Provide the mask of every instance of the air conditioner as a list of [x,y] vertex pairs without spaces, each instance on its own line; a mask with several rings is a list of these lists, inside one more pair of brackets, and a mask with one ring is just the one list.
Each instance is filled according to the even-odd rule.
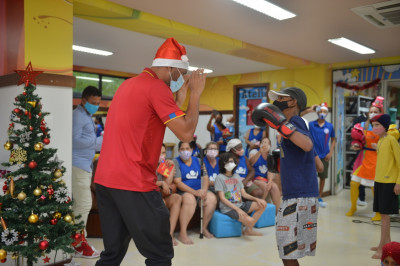
[[392,1],[387,1],[365,6],[350,9],[352,11],[374,25],[380,28],[386,28],[400,26],[400,0],[390,0]]

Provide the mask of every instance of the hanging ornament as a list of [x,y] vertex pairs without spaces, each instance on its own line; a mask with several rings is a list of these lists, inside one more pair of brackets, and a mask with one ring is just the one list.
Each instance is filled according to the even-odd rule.
[[14,113],[18,114],[22,111],[18,108],[15,108],[13,111]]
[[33,131],[33,127],[31,126],[29,126],[29,130],[32,131]]
[[36,101],[27,101],[27,103],[29,103],[34,109],[36,106]]
[[68,214],[64,216],[64,221],[68,223],[72,222],[72,216]]
[[37,223],[39,218],[38,219],[38,215],[37,215],[32,212],[32,213],[28,218],[28,222],[32,224]]
[[47,145],[50,143],[50,139],[48,137],[44,137],[46,138],[43,138],[43,143]]
[[16,163],[21,164],[27,160],[27,151],[20,147],[10,153],[12,158],[13,158],[13,162],[18,162]]
[[8,230],[10,229],[5,229],[1,234],[1,240],[4,244],[8,246],[13,245],[18,241],[18,234],[14,229]]
[[62,214],[60,212],[56,212],[53,214],[53,218],[57,219],[58,220],[62,218]]
[[18,258],[18,253],[14,252],[16,253],[13,253],[11,258],[14,260],[17,260]]
[[34,195],[36,196],[40,196],[42,194],[42,190],[38,187],[36,187],[36,188],[33,192]]
[[[44,263],[50,263],[50,258],[47,256],[43,259]],[[77,264],[74,262],[69,263],[71,264],[72,263]],[[79,263],[79,265],[80,265],[80,264]]]
[[59,182],[60,185],[65,186],[66,184],[64,180],[62,178]]
[[[4,194],[7,194],[8,193],[8,187],[7,184],[3,185],[3,192],[4,192]],[[6,183],[6,182],[5,182]]]
[[39,247],[39,249],[44,250],[46,250],[48,248],[49,244],[50,243],[46,240],[41,240],[43,241],[40,241],[38,245]]
[[7,141],[4,145],[4,149],[7,150],[11,150],[13,147],[13,143],[9,141]]
[[42,115],[41,111],[40,113],[39,111],[38,116],[41,117]]
[[34,150],[39,152],[42,151],[44,146],[43,143],[39,142],[34,145]]
[[25,86],[28,87],[29,85],[29,83],[34,83],[32,84],[36,85],[35,77],[44,72],[42,71],[33,71],[32,65],[30,61],[29,63],[25,70],[15,70],[16,73],[21,76],[20,80],[18,81],[18,85],[25,83]]
[[23,113],[27,116],[28,116],[29,112],[27,110]]
[[61,187],[55,191],[54,196],[56,200],[56,202],[61,203],[67,203],[67,202],[69,199],[69,194],[68,189],[64,187]]
[[7,253],[4,249],[0,249],[0,259],[2,260],[6,258],[7,254]]
[[10,179],[10,184],[9,188],[11,197],[14,197],[14,194],[15,184],[12,176]]
[[25,142],[30,141],[32,132],[28,131],[23,133],[20,135],[20,142]]
[[2,230],[6,230],[7,228],[7,226],[2,216],[0,218],[2,228],[4,229]]
[[23,192],[25,191],[21,191],[17,196],[17,198],[21,201],[23,201],[26,197],[26,193]]
[[63,175],[61,170],[60,169],[56,169],[54,172],[54,177],[57,178],[57,179],[62,177]]
[[51,184],[47,190],[48,196],[49,194],[49,199],[51,199],[54,194],[54,188],[53,190],[52,186]]
[[50,224],[55,225],[57,224],[58,220],[54,218],[50,220]]
[[31,169],[35,169],[37,167],[37,163],[36,162],[32,160],[28,165],[29,168]]
[[41,202],[42,200],[43,202],[46,198],[46,196],[42,195],[40,197]]
[[25,96],[27,95],[27,92],[25,91],[24,90],[22,94]]

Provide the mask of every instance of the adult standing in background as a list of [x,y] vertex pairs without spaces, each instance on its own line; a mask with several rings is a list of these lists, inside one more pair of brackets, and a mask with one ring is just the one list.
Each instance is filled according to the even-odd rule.
[[316,108],[318,119],[309,123],[309,130],[312,137],[314,143],[314,147],[319,157],[322,162],[324,167],[324,171],[322,173],[318,173],[318,177],[320,178],[319,189],[319,203],[321,207],[326,207],[326,203],[322,199],[322,195],[325,183],[325,181],[328,176],[329,163],[332,157],[334,150],[336,142],[335,132],[334,128],[332,124],[326,121],[326,117],[329,112],[327,103],[324,102]]
[[[92,86],[88,86],[83,90],[81,102],[73,112],[72,168],[72,196],[74,201],[73,210],[76,216],[81,215],[81,219],[76,219],[77,224],[83,220],[85,229],[87,220],[92,204],[92,199],[90,186],[92,178],[93,159],[95,155],[96,151],[100,151],[103,139],[103,136],[96,137],[96,127],[91,116],[98,110],[102,95],[100,90]],[[93,248],[84,237],[80,245],[75,246],[76,256],[86,258],[94,258],[99,257],[100,253]]]
[[188,142],[192,140],[198,120],[200,97],[204,89],[206,76],[202,69],[193,71],[188,81],[190,89],[189,101],[186,114],[176,105],[182,91],[186,92],[186,88],[180,89],[185,82],[183,76],[187,74],[189,64],[185,48],[172,38],[168,38],[159,48],[153,61],[151,68],[146,68],[137,76],[124,81],[116,92],[108,112],[106,129],[102,151],[95,176],[96,192],[105,249],[96,265],[120,265],[126,253],[132,238],[138,250],[145,258],[146,265],[170,265],[174,254],[170,231],[169,212],[164,203],[156,183],[156,170],[166,126],[182,141]]

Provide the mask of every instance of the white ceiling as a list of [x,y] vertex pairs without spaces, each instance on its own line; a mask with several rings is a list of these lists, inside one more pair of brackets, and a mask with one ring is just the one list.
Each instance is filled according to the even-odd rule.
[[[336,0],[332,1],[312,0],[298,0],[270,1],[298,15],[297,17],[282,21],[276,20],[244,7],[230,0],[204,0],[200,1],[190,0],[111,0],[116,3],[202,29],[269,49],[322,64],[327,64],[396,56],[400,56],[400,27],[381,29],[369,23],[351,11],[351,8],[382,2],[374,0]],[[145,66],[150,66],[156,50],[164,40],[159,38],[116,28],[74,17],[74,44],[113,51],[115,55],[108,57],[101,57],[74,52],[74,65],[135,73],[139,73]],[[196,47],[189,46],[185,44],[191,65],[212,68],[215,72],[211,76],[267,71],[281,68],[233,56],[222,54]],[[327,38],[346,37],[376,50],[375,54],[361,55],[329,43]]]

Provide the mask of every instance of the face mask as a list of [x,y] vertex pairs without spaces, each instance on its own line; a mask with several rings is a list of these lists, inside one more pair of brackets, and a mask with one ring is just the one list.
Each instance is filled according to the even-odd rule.
[[237,165],[233,162],[228,162],[230,163],[225,164],[224,169],[225,167],[226,171],[231,172],[236,166]]
[[163,163],[165,161],[166,157],[164,156],[160,156],[159,159],[159,163]]
[[183,151],[181,151],[180,150],[179,155],[181,159],[186,161],[187,159],[188,161],[191,156],[192,152],[187,150]]
[[326,116],[328,115],[324,113],[320,113],[318,117],[320,118],[318,119],[325,120]]
[[[184,83],[184,80],[182,75],[180,74],[179,79],[178,77],[177,81],[172,80],[172,77],[170,72],[169,72],[171,79],[170,84],[170,88],[173,93],[174,93],[180,89]],[[180,73],[179,70],[177,71]]]
[[91,104],[88,102],[86,102],[84,106],[87,111],[92,115],[97,112],[98,108],[99,110],[99,105],[95,105]]
[[369,113],[369,119],[371,119],[377,115],[376,113]]
[[386,131],[384,127],[382,126],[378,126],[380,127],[373,127],[372,132],[373,130],[373,133],[379,136],[381,135]]
[[218,154],[218,150],[207,150],[207,156],[211,158],[215,158]]
[[280,102],[275,100],[273,103],[273,105],[277,106],[281,111],[285,110],[285,109],[289,108],[288,103],[290,101],[286,101]]

